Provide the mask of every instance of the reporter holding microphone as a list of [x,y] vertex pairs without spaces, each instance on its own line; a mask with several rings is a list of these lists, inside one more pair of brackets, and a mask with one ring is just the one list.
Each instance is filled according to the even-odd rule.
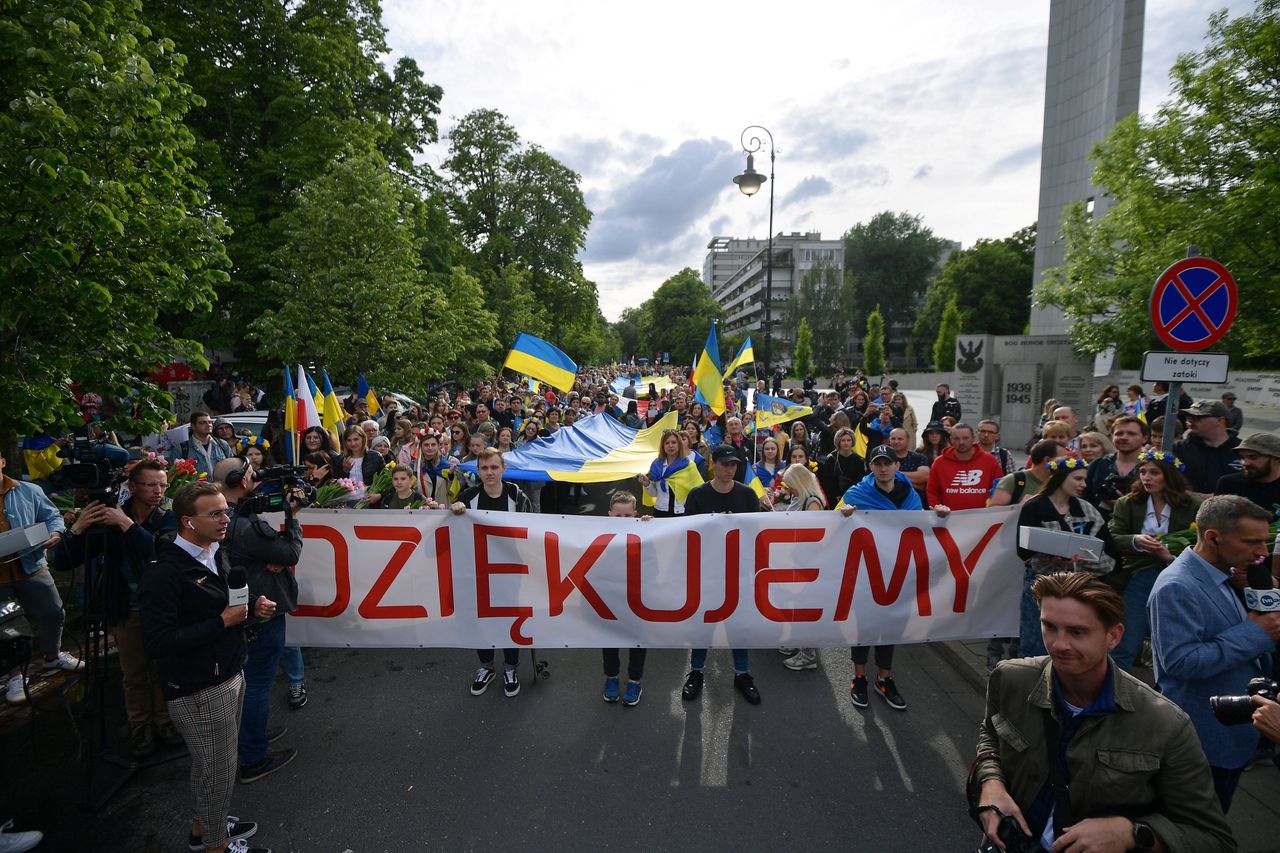
[[277,604],[264,596],[248,596],[246,604],[232,604],[227,555],[218,549],[231,521],[226,500],[217,487],[207,482],[193,482],[180,489],[173,500],[173,512],[178,521],[178,535],[173,543],[163,543],[140,584],[140,605],[144,643],[149,655],[157,661],[169,715],[186,742],[192,758],[191,784],[195,800],[189,845],[195,850],[224,851],[234,842],[233,850],[249,853],[270,853],[268,848],[248,848],[244,840],[257,833],[257,824],[227,817],[237,769],[237,740],[245,685],[241,670],[247,654],[242,627],[251,610],[259,620],[274,616]]

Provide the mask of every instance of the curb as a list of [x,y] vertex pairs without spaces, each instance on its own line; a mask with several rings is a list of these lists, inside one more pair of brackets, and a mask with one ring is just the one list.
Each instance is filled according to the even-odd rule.
[[952,646],[952,642],[944,641],[942,642],[932,642],[925,644],[946,663],[952,667],[973,689],[981,695],[986,695],[986,680],[976,672]]

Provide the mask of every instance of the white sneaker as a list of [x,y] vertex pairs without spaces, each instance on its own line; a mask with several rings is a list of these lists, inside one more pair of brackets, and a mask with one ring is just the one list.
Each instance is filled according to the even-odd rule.
[[47,659],[43,661],[42,668],[47,671],[51,670],[78,671],[84,669],[84,663],[76,657],[65,651],[60,651],[55,659],[49,660]]
[[0,826],[0,853],[23,853],[32,849],[41,843],[44,835],[38,831],[28,831],[20,832],[10,831],[12,819]]
[[[22,704],[27,702],[23,676],[19,674],[9,678],[7,684],[5,692],[5,701],[10,704]],[[4,831],[0,829],[0,834]]]

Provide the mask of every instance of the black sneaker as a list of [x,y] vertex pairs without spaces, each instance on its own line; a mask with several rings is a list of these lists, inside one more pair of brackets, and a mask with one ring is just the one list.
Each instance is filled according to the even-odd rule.
[[850,694],[852,702],[857,708],[867,708],[868,704],[867,679],[863,676],[856,676],[851,680]]
[[279,726],[266,729],[266,736],[269,744],[278,740],[287,733],[287,726]]
[[483,694],[495,676],[495,672],[492,668],[486,667],[479,668],[474,677],[470,689],[471,694],[475,696]]
[[520,691],[520,685],[517,670],[504,670],[503,683],[503,691],[505,696],[509,698],[517,696]]
[[750,673],[742,673],[734,676],[734,685],[749,704],[758,705],[761,703],[761,697]]
[[307,704],[308,695],[305,684],[290,684],[288,690],[289,694],[288,703],[290,710],[296,710],[300,709]]
[[704,675],[702,671],[698,670],[691,670],[686,677],[682,689],[682,698],[687,701],[692,701],[698,697],[702,689],[704,681]]
[[130,754],[133,759],[144,759],[155,753],[157,748],[156,737],[150,724],[144,723],[136,727],[131,731],[130,740]]
[[241,766],[239,770],[239,780],[243,785],[256,781],[281,769],[292,761],[296,757],[297,751],[291,747],[275,752],[269,752],[264,760],[252,766]]
[[[235,816],[227,816],[227,835],[230,849],[236,842],[245,840],[255,835],[258,830],[258,826],[255,822],[242,820]],[[201,853],[204,849],[202,836],[198,836],[189,834],[189,850]]]
[[890,678],[876,679],[875,686],[876,691],[887,703],[891,708],[901,711],[905,711],[907,706],[905,700],[898,691],[894,680],[891,676]]

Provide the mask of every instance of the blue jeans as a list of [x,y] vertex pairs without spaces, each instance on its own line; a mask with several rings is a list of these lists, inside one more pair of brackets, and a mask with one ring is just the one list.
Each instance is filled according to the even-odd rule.
[[270,695],[285,643],[285,616],[281,614],[266,621],[257,623],[247,634],[247,657],[243,670],[245,681],[245,692],[238,743],[239,761],[242,766],[251,766],[265,760],[268,752],[267,728]]
[[1112,656],[1116,664],[1126,671],[1130,671],[1149,628],[1147,604],[1153,586],[1159,574],[1159,569],[1149,568],[1139,572],[1131,577],[1123,594],[1125,611],[1124,620],[1124,633]]
[[[734,648],[732,652],[735,674],[739,674],[749,672],[749,650]],[[691,669],[699,671],[703,670],[708,653],[708,649],[693,649],[691,653]]]
[[1033,569],[1027,568],[1024,574],[1024,584],[1020,606],[1020,622],[1019,655],[1023,657],[1043,656],[1047,653],[1043,640],[1040,623],[1040,611],[1032,592],[1032,586],[1038,576]]
[[290,685],[304,684],[305,680],[305,673],[301,650],[299,646],[284,646],[281,662],[287,680]]

